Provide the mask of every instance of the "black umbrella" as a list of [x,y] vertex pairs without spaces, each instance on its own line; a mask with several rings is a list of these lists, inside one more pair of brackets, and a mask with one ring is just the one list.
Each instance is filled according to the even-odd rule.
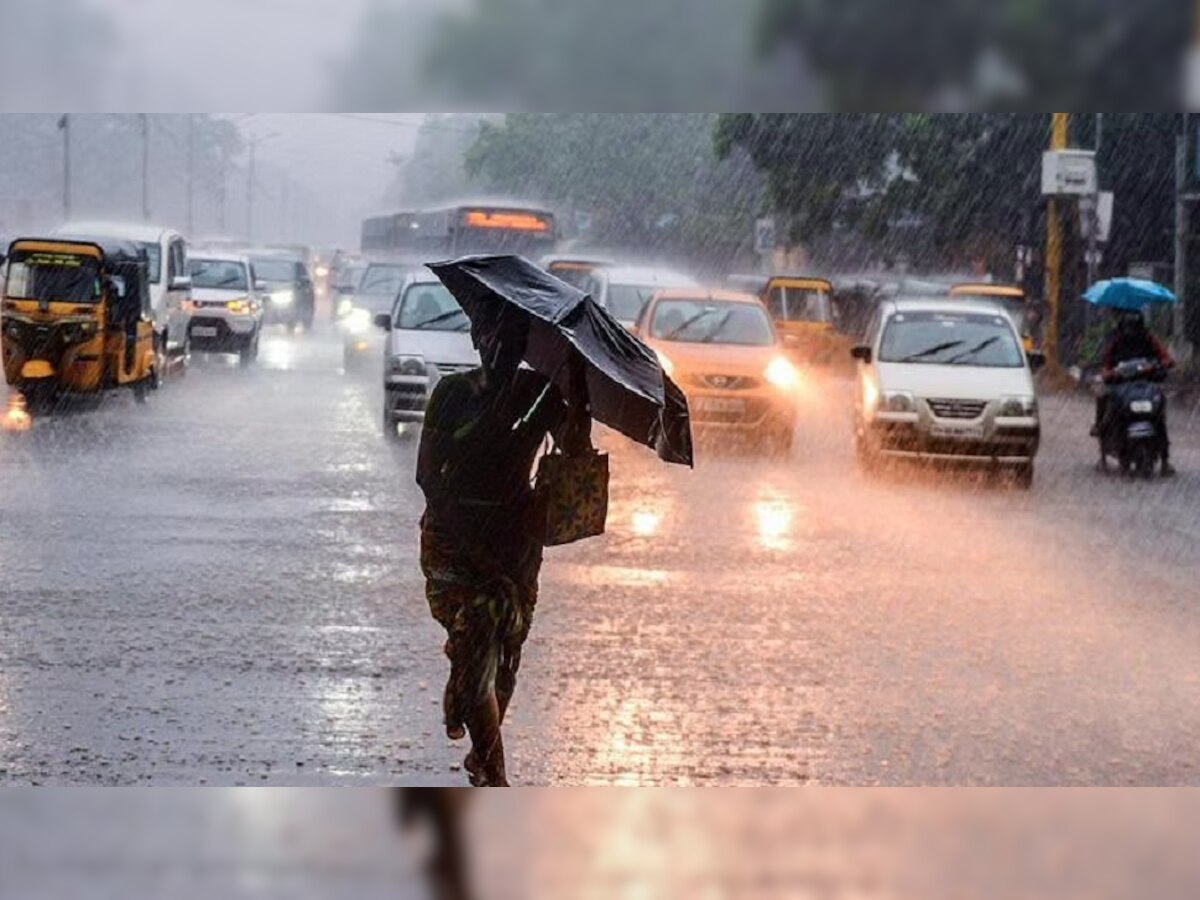
[[553,276],[520,256],[474,256],[428,265],[459,302],[473,322],[490,325],[514,310],[529,321],[529,339],[524,361],[555,382],[567,396],[568,360],[576,353],[584,361],[592,416],[598,421],[651,448],[666,462],[693,465],[693,449],[687,400],[677,385],[664,373],[655,353],[627,330],[587,294]]

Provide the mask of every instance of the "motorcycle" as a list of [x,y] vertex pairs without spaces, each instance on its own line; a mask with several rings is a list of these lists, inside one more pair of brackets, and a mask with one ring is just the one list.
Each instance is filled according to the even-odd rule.
[[1122,473],[1148,479],[1154,477],[1156,467],[1165,461],[1167,452],[1165,420],[1166,412],[1166,397],[1161,385],[1168,371],[1160,362],[1147,359],[1136,359],[1123,362],[1101,380],[1107,391],[1106,409],[1099,431],[1100,457],[1099,469],[1108,472],[1110,458],[1116,461]]

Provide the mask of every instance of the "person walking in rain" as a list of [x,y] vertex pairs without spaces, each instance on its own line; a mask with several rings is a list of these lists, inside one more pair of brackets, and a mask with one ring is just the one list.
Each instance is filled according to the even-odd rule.
[[473,317],[471,335],[481,357],[482,367],[441,379],[430,397],[419,452],[417,480],[427,500],[421,524],[421,561],[431,613],[449,634],[444,650],[452,666],[443,701],[446,734],[455,741],[470,735],[472,747],[464,765],[474,786],[508,786],[501,729],[513,695],[522,652],[536,606],[543,547],[538,534],[530,479],[535,458],[548,433],[569,457],[591,452],[589,404],[582,366],[572,362],[569,399],[543,376],[521,365],[529,335],[529,322],[504,304],[497,304],[494,314]]

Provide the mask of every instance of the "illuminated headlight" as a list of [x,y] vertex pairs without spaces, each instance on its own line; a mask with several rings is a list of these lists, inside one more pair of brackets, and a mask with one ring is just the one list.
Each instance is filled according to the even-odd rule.
[[294,302],[295,294],[293,290],[282,290],[271,293],[270,298],[272,304],[276,306],[283,307],[289,306]]
[[409,377],[425,377],[429,372],[424,358],[420,356],[401,356],[392,358],[390,365],[390,369],[393,374]]
[[343,298],[339,300],[336,310],[336,314],[338,318],[343,318],[349,314],[354,309],[352,301],[346,298]]
[[764,374],[767,381],[777,388],[783,390],[794,390],[799,382],[799,375],[794,365],[782,357],[776,357],[767,367]]
[[321,278],[326,278],[329,274],[329,268],[325,266],[316,266],[315,273],[316,277]]
[[1130,402],[1129,407],[1130,411],[1136,414],[1149,414],[1154,412],[1155,405],[1153,401],[1149,400],[1137,400]]
[[1038,407],[1036,398],[1016,396],[1003,398],[1000,404],[998,415],[1003,418],[1032,418],[1038,415]]
[[344,317],[344,326],[351,334],[358,334],[367,332],[371,326],[372,318],[370,312],[364,309],[355,307],[350,310]]
[[256,308],[253,300],[248,299],[234,300],[226,303],[227,310],[235,315],[249,315],[253,314]]
[[881,410],[892,413],[911,413],[916,411],[916,405],[913,395],[908,392],[883,392]]

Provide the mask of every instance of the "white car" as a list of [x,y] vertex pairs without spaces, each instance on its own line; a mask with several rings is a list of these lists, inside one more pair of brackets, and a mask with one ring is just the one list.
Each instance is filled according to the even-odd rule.
[[1040,439],[1040,420],[1032,373],[1043,361],[1040,354],[1026,354],[1012,318],[992,304],[936,299],[886,300],[874,315],[864,343],[851,351],[859,363],[855,434],[859,461],[869,470],[883,457],[979,463],[1011,470],[1023,487],[1031,487]]
[[144,248],[148,256],[151,306],[154,312],[156,332],[170,354],[186,354],[187,318],[186,306],[191,297],[191,285],[187,259],[188,251],[187,243],[182,234],[171,229],[155,225],[87,221],[83,222],[70,222],[58,229],[59,236],[76,236],[116,239],[131,242]]
[[366,269],[356,287],[340,296],[337,306],[338,329],[343,339],[343,366],[346,373],[358,370],[369,364],[376,364],[380,356],[378,333],[372,331],[372,324],[378,315],[391,312],[406,282],[417,270],[413,264],[390,262],[372,262]]
[[207,252],[202,255],[193,255],[189,262],[192,284],[192,299],[188,305],[189,319],[187,329],[189,343],[193,349],[204,352],[237,353],[245,365],[257,358],[265,305],[257,289],[250,260],[245,255]]
[[430,276],[418,276],[405,283],[391,313],[378,314],[374,323],[388,333],[385,352],[383,424],[385,435],[396,438],[398,424],[420,424],[424,419],[426,405],[433,388],[442,377],[476,368],[481,363],[470,337],[470,322],[458,303],[443,284]]
[[598,304],[605,308],[622,324],[631,330],[637,325],[642,313],[652,296],[660,290],[694,288],[701,286],[697,281],[684,274],[668,270],[647,268],[599,267],[591,273],[584,288]]

